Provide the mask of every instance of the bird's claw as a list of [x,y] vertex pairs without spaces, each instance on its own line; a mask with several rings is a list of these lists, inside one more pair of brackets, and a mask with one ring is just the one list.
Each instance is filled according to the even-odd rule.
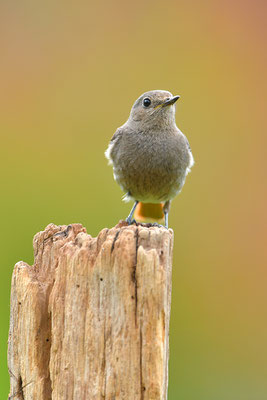
[[169,228],[165,226],[156,222],[155,222],[150,225],[161,228],[162,227],[167,229]]
[[131,220],[130,218],[127,218],[126,221],[129,225],[137,224],[136,220],[134,219]]

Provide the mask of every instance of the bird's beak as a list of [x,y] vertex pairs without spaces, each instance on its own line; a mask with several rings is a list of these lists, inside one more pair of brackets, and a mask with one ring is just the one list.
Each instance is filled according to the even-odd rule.
[[167,106],[173,105],[180,97],[181,96],[177,95],[163,102],[162,106],[164,107]]

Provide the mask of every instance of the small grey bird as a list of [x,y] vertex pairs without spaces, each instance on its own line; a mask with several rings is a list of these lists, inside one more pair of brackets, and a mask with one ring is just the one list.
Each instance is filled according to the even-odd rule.
[[117,129],[111,140],[105,155],[113,167],[114,177],[117,182],[126,193],[124,197],[124,201],[135,200],[134,206],[126,220],[130,225],[135,210],[138,203],[164,203],[163,210],[165,218],[165,227],[168,228],[168,215],[171,201],[181,190],[185,182],[186,177],[194,163],[192,154],[187,137],[177,128],[175,120],[175,104],[180,96],[174,96],[168,91],[154,90],[142,94],[133,105],[129,118],[126,123]]

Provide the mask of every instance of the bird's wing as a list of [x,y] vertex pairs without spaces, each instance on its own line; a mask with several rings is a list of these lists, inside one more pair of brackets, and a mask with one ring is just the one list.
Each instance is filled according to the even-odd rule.
[[118,128],[112,137],[109,144],[107,149],[105,153],[105,155],[109,162],[109,164],[113,164],[113,160],[112,153],[115,144],[118,143],[118,142],[121,137],[123,133],[122,129]]
[[184,138],[186,139],[186,142],[189,152],[189,165],[187,169],[187,173],[189,173],[194,164],[194,159],[190,145],[188,140],[187,139],[188,138]]
[[110,143],[114,143],[116,140],[117,139],[122,136],[122,130],[119,128],[118,128],[113,135],[110,141]]
[[189,142],[185,136],[187,146],[190,152],[192,152]]

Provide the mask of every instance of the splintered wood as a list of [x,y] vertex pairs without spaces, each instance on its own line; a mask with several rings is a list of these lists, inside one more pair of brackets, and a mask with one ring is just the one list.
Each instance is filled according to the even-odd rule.
[[57,226],[50,224],[44,231],[37,234],[34,239],[34,251],[35,261],[32,267],[21,261],[15,265],[12,281],[8,361],[10,376],[10,399],[32,400],[106,400],[162,400],[167,399],[168,367],[168,346],[171,293],[171,277],[173,234],[164,228],[127,225],[122,222],[114,228],[102,230],[97,238],[92,238],[80,224],[65,226]]

